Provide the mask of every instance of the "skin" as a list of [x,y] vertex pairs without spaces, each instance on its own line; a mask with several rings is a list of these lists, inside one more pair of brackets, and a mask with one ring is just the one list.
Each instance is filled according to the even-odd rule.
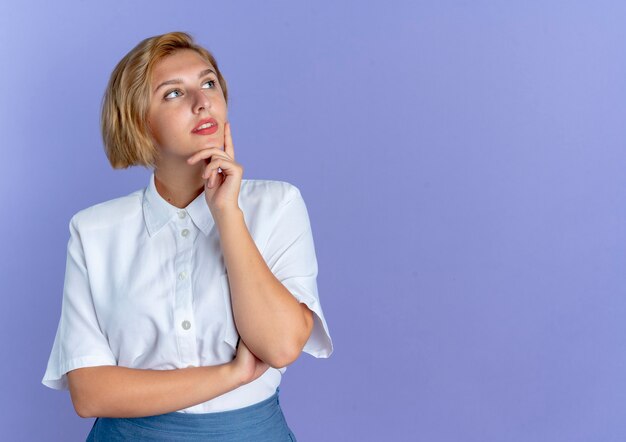
[[[238,205],[239,192],[243,175],[243,166],[236,162],[230,124],[227,117],[227,106],[216,75],[210,74],[197,78],[200,72],[214,67],[193,50],[180,50],[159,61],[155,67],[151,81],[153,90],[148,115],[148,123],[159,154],[154,172],[156,188],[160,195],[176,207],[184,208],[204,190],[207,206],[215,220],[228,273],[234,319],[241,338],[235,361],[239,374],[246,373],[248,378],[257,378],[270,366],[277,368],[286,366],[296,360],[313,329],[313,315],[306,305],[299,302],[275,277],[265,262],[247,228],[242,211]],[[218,131],[212,135],[199,135],[191,133],[201,120],[211,117],[218,121]],[[162,82],[178,78],[181,84],[170,84],[154,90]]]

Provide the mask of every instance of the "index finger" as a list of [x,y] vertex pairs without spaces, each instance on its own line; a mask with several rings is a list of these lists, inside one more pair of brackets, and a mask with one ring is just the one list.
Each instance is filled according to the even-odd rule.
[[225,127],[225,148],[224,150],[226,154],[230,156],[235,161],[234,147],[232,139],[231,126],[230,122],[226,122]]

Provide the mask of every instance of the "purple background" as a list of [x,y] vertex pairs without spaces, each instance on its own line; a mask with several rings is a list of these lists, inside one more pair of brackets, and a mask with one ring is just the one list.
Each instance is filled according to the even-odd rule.
[[306,354],[289,368],[281,385],[281,401],[287,421],[300,441],[626,441],[626,207],[625,203],[626,3],[618,1],[544,1],[268,2],[150,1],[126,2],[64,1],[0,5],[1,106],[0,219],[2,233],[0,335],[3,356],[0,425],[3,440],[84,440],[94,421],[76,416],[68,393],[50,390],[41,384],[60,314],[69,218],[80,209],[145,187],[149,172],[141,168],[114,172],[104,156],[99,129],[100,101],[111,71],[120,58],[144,37],[182,29],[214,52],[230,86],[229,111],[238,161],[245,166],[245,178],[285,180],[299,186],[309,209],[318,255],[320,297],[336,350],[330,359],[316,359]]

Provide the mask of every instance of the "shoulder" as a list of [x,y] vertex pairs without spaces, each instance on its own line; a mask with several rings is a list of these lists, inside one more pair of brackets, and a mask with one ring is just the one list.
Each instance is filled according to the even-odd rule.
[[288,217],[290,220],[295,221],[297,217],[292,216],[294,209],[298,214],[305,211],[301,209],[304,205],[299,188],[292,184],[284,181],[253,179],[248,180],[242,180],[242,184],[240,192],[239,204],[244,214],[248,226],[251,232],[255,232],[260,236],[267,228],[271,229],[274,225],[282,219],[288,208],[291,208]]
[[117,225],[121,225],[130,219],[138,216],[142,216],[142,198],[144,189],[139,189],[127,195],[102,202],[80,210],[73,215],[70,221],[70,228],[83,231],[92,230],[98,230],[104,228],[109,228]]
[[297,198],[301,198],[301,193],[298,187],[288,182],[284,181],[257,179],[243,179],[240,192],[240,199],[242,203],[248,206],[253,206],[261,204],[267,206],[279,207]]

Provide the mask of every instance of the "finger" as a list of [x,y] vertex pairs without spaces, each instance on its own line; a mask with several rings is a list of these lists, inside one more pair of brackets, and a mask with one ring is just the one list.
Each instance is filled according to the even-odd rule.
[[227,161],[231,159],[229,159],[215,154],[211,156],[211,160],[206,163],[202,174],[202,178],[207,179],[209,175],[209,174],[213,168],[209,167],[213,164],[217,164],[218,160],[223,160]]
[[205,164],[201,175],[203,179],[205,179],[209,176],[210,168],[209,170],[210,160],[205,160]]
[[214,156],[220,156],[224,157],[226,155],[224,151],[215,147],[207,148],[197,152],[187,159],[188,164],[193,164],[197,162],[202,159],[206,159],[210,158]]
[[211,173],[209,180],[209,187],[211,187],[211,188],[215,186],[217,171],[215,170],[214,169]]
[[201,150],[202,151],[197,152],[187,159],[188,164],[192,165],[203,159],[208,163],[213,156],[218,155],[225,155],[224,151],[220,149],[213,147],[214,148],[209,148]]
[[207,179],[209,177],[210,171],[209,167],[211,163],[209,162],[207,162],[204,166],[202,173],[202,175],[201,175],[203,179]]
[[207,183],[209,188],[215,187],[219,182],[220,186],[223,182],[225,178],[224,173],[220,172],[219,167],[220,166],[213,168],[208,174],[209,179],[208,177]]
[[214,171],[211,171],[207,172],[207,179],[206,177],[208,187],[213,187],[214,179],[214,175],[215,175]]
[[206,166],[205,170],[201,176],[205,179],[210,176],[210,174],[214,171],[219,174],[218,168],[221,168],[223,170],[228,169],[231,162],[229,159],[223,158],[213,157],[213,160]]
[[228,121],[225,126],[225,148],[224,150],[226,154],[230,156],[234,161],[235,158],[234,147],[232,139],[231,125]]

